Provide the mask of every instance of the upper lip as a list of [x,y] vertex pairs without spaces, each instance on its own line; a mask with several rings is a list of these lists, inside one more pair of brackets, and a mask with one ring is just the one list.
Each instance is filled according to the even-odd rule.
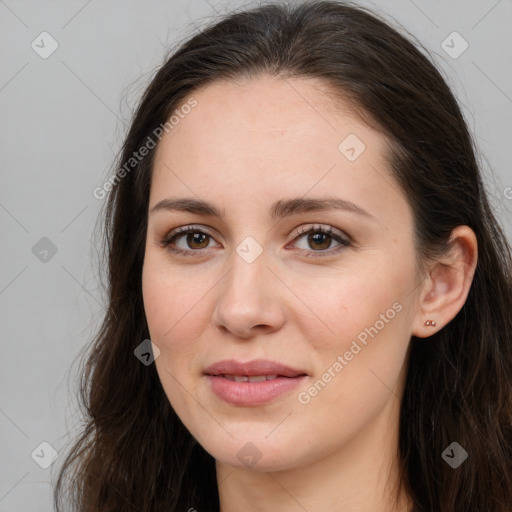
[[306,375],[305,372],[271,360],[257,359],[246,362],[240,362],[233,359],[219,361],[210,366],[205,370],[205,374],[210,375],[227,375],[246,376],[277,375],[287,377],[294,377]]

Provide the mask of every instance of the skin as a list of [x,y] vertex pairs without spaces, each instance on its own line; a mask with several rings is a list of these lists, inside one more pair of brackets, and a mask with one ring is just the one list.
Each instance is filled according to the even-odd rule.
[[[225,214],[222,218],[183,212],[161,210],[149,215],[142,283],[145,310],[152,342],[161,350],[155,364],[167,397],[188,430],[216,460],[221,511],[315,511],[334,509],[352,512],[410,510],[409,496],[397,486],[398,421],[411,335],[427,337],[443,327],[457,314],[467,297],[477,259],[476,236],[467,226],[459,226],[453,233],[452,252],[438,263],[432,263],[423,277],[416,268],[411,207],[386,171],[385,138],[344,109],[335,110],[329,97],[320,93],[320,83],[312,79],[281,80],[265,75],[242,83],[217,82],[192,94],[198,103],[161,141],[157,147],[148,211],[164,198],[199,198],[214,204]],[[266,404],[252,407],[233,406],[215,397],[203,372],[210,364],[229,357],[245,362],[259,357],[281,362],[308,373],[304,385]],[[347,199],[370,213],[374,219],[344,210],[309,211],[281,219],[271,219],[268,209],[275,201],[297,197],[320,198],[328,196]],[[332,365],[349,350],[353,341],[398,302],[401,308],[338,373]],[[195,224],[210,236],[203,240],[182,235],[173,244],[199,256],[179,256],[158,242],[176,228]],[[334,238],[312,239],[296,233],[297,227],[330,227],[353,244],[343,248]],[[352,162],[337,147],[351,133],[365,144],[365,150]],[[264,251],[250,264],[235,251],[247,236],[253,237]],[[331,381],[306,403],[299,402],[298,393],[308,391],[331,367]],[[250,441],[257,461],[252,467],[236,455]],[[434,328],[424,325],[429,318],[438,322]],[[304,255],[324,252],[314,259]],[[392,502],[397,492],[398,507]]]

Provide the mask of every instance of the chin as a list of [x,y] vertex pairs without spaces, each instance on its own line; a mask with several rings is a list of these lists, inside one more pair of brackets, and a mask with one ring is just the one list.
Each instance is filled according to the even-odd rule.
[[272,440],[273,433],[268,436],[270,429],[261,429],[261,432],[255,432],[251,435],[247,435],[247,430],[237,432],[234,428],[231,432],[232,438],[226,433],[219,439],[212,439],[211,434],[205,433],[204,442],[196,437],[206,451],[219,462],[232,467],[259,472],[279,471],[287,470],[305,462],[306,454],[298,453],[297,448],[298,443],[287,436],[287,443],[277,436]]

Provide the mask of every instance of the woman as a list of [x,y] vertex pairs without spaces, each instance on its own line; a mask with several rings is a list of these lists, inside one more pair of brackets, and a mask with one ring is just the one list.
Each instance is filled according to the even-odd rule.
[[158,71],[142,98],[111,182],[105,218],[108,264],[109,306],[82,375],[82,400],[87,410],[87,425],[61,469],[54,495],[58,510],[66,475],[70,475],[70,502],[79,511],[142,510],[146,511],[327,510],[387,512],[392,511],[510,511],[512,504],[512,293],[510,249],[489,204],[475,156],[474,145],[456,100],[436,68],[414,45],[369,10],[339,2],[311,2],[298,5],[267,5],[228,16],[183,43]]

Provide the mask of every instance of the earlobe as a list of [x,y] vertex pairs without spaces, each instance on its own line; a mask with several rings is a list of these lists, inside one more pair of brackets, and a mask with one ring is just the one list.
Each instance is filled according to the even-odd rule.
[[467,298],[473,279],[478,257],[477,240],[473,230],[467,226],[459,226],[452,231],[449,253],[435,262],[431,267],[423,292],[419,297],[418,312],[412,334],[421,338],[428,337],[437,332],[450,322],[462,308]]

